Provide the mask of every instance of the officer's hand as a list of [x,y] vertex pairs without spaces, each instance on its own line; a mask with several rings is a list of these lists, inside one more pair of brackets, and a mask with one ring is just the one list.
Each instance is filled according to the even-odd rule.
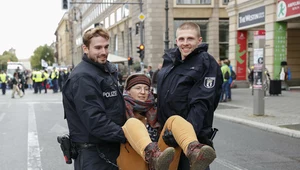
[[178,146],[178,144],[175,139],[171,131],[167,129],[164,131],[164,133],[162,137],[164,141],[168,146],[173,147],[174,147],[174,148]]

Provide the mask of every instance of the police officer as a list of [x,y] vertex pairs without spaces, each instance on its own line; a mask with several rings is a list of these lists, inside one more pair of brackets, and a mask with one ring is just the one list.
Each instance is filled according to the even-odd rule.
[[53,86],[53,93],[57,93],[58,91],[58,85],[59,71],[55,68],[57,67],[53,67],[53,70],[52,70],[50,78],[51,78]]
[[43,70],[45,71],[42,73],[42,75],[44,86],[45,93],[47,93],[47,87],[49,75],[47,70]]
[[[166,51],[163,57],[164,60],[162,69],[158,73],[158,94],[158,120],[163,126],[168,118],[173,115],[180,115],[192,124],[198,139],[201,143],[207,144],[202,140],[202,137],[209,138],[212,132],[212,128],[214,112],[218,104],[222,88],[222,74],[219,66],[214,57],[207,53],[208,46],[206,44],[202,44],[202,38],[200,34],[200,28],[197,24],[190,22],[182,24],[176,31],[176,39],[177,47]],[[182,154],[179,166],[179,169],[184,170],[190,170],[189,160]],[[197,145],[191,148],[201,149],[201,145]],[[197,169],[197,167],[193,168],[190,169]]]
[[7,75],[5,74],[3,70],[2,69],[0,76],[0,80],[2,92],[3,95],[5,95],[6,91],[7,79]]
[[77,65],[69,76],[63,89],[63,105],[69,129],[69,134],[71,139],[75,144],[79,153],[75,161],[75,170],[117,170],[116,161],[120,151],[120,143],[125,143],[126,139],[123,131],[121,127],[125,122],[125,103],[122,94],[118,88],[117,79],[117,70],[115,66],[107,60],[109,43],[109,33],[104,28],[96,27],[86,31],[83,36],[83,46],[84,54],[81,62]]

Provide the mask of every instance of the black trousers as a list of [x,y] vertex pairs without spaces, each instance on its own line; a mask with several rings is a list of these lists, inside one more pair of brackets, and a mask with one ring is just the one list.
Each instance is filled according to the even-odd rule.
[[[100,158],[99,154],[96,147],[89,147],[91,148],[79,149],[78,150],[78,157],[75,159],[74,164],[74,169],[77,170],[118,170],[118,168],[106,162],[104,159]],[[115,145],[111,145],[99,146],[99,150],[105,155],[105,157],[115,164],[117,165],[116,160],[119,155],[120,149],[120,144],[113,144]]]
[[5,95],[6,91],[6,83],[1,83],[2,94]]

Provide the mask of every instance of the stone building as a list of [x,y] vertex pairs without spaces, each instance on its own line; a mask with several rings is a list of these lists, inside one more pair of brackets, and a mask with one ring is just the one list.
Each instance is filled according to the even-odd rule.
[[[293,85],[300,85],[300,40],[300,5],[299,0],[230,0],[227,9],[229,17],[229,58],[236,71],[238,80],[243,81],[247,81],[247,76],[249,68],[259,62],[258,59],[262,57],[263,64],[270,73],[272,79],[279,79],[282,68],[282,64],[286,62],[288,66],[284,66],[291,74],[290,80],[288,80],[288,84]],[[264,33],[264,44],[259,47],[255,47],[255,40],[258,33]],[[261,49],[262,53],[258,53]]]
[[[76,46],[74,49],[75,58],[74,59],[76,65],[81,57],[79,49],[81,45],[81,36],[80,31],[84,31],[89,28],[97,26],[102,26],[108,29],[111,37],[110,42],[110,53],[123,57],[132,57],[135,63],[140,63],[141,61],[137,52],[137,47],[142,43],[145,47],[145,57],[143,61],[144,65],[151,65],[155,70],[158,64],[162,62],[162,57],[165,49],[175,47],[176,43],[175,36],[175,32],[179,25],[186,21],[192,21],[197,23],[201,28],[201,33],[204,42],[209,43],[209,51],[216,59],[223,58],[228,58],[229,30],[229,22],[226,9],[228,0],[142,0],[142,5],[139,4],[140,0],[124,1],[126,0],[96,0],[89,1],[85,4],[72,4],[69,11],[75,10],[79,11],[76,15],[82,18],[81,29],[78,23],[74,28],[74,37]],[[144,16],[144,20],[141,24],[139,16],[142,12]],[[168,12],[168,17],[166,18],[166,12]],[[169,25],[166,31],[166,25]],[[165,9],[168,5],[168,10]],[[124,64],[127,68],[127,63]]]

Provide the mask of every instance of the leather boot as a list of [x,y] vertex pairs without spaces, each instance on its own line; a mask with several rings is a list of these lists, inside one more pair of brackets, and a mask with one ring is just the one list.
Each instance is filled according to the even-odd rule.
[[204,145],[198,142],[199,141],[194,141],[189,144],[187,154],[187,158],[189,159],[190,165],[190,170],[205,170],[213,161],[216,157],[216,154],[213,148],[207,145]]
[[171,163],[173,161],[175,150],[173,147],[170,147],[166,148],[162,153],[160,150],[156,142],[151,142],[145,149],[145,159],[148,163],[149,170],[168,170]]

